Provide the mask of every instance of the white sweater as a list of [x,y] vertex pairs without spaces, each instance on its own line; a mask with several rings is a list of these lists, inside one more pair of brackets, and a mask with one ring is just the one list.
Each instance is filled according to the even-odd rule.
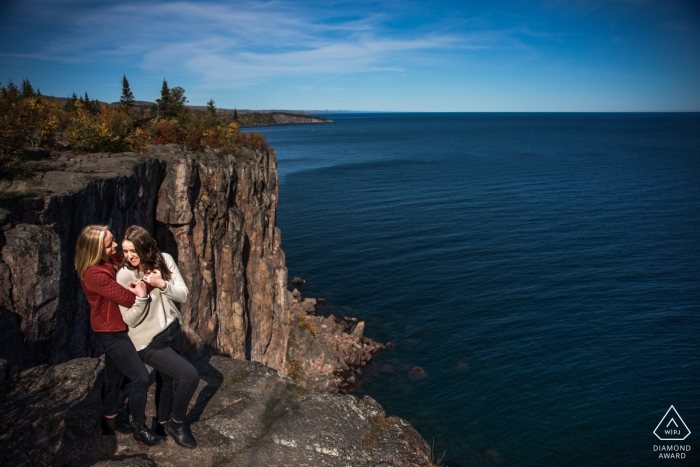
[[[155,288],[150,292],[150,305],[144,308],[135,307],[127,308],[120,306],[120,310],[124,321],[129,327],[128,334],[138,351],[145,349],[156,335],[165,330],[175,319],[182,320],[181,315],[174,302],[183,303],[188,299],[188,289],[172,257],[166,253],[162,253],[166,263],[171,272],[172,277],[167,283],[165,291]],[[128,287],[131,282],[141,279],[145,275],[138,271],[123,267],[117,272],[116,279],[123,287]]]

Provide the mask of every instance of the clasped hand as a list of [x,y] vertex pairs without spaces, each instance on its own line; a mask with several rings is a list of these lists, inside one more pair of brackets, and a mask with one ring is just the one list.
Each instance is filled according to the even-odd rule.
[[166,281],[162,277],[161,273],[157,268],[146,273],[142,279],[131,282],[128,288],[129,291],[138,297],[145,298],[148,294],[147,284],[153,287],[160,288],[166,285]]
[[141,280],[152,287],[161,288],[166,285],[166,281],[163,278],[161,273],[159,269],[154,269],[147,272]]
[[136,281],[132,281],[129,285],[128,290],[136,296],[142,298],[148,297],[148,291],[145,283],[141,280]]

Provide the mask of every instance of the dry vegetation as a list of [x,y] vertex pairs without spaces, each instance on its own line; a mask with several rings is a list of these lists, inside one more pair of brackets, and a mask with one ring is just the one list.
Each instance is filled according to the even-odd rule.
[[86,153],[93,152],[127,152],[147,153],[150,142],[161,144],[174,143],[196,151],[208,146],[217,149],[223,154],[237,154],[241,146],[264,149],[268,147],[264,136],[254,132],[245,133],[239,130],[240,124],[225,116],[219,116],[212,100],[205,110],[194,111],[187,108],[184,89],[178,87],[170,89],[164,80],[160,99],[150,107],[136,105],[125,77],[122,100],[119,104],[110,105],[91,100],[87,95],[79,97],[74,94],[71,98],[63,99],[63,105],[59,105],[60,100],[45,97],[25,79],[20,88],[11,81],[0,87],[0,178],[15,178],[27,176],[30,172],[24,160],[24,148],[29,147],[38,147]]

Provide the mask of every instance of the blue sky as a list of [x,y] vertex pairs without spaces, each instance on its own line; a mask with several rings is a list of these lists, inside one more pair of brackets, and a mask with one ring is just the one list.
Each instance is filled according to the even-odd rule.
[[163,77],[172,86],[182,86],[191,105],[203,105],[211,98],[222,108],[321,110],[418,111],[700,111],[700,1],[610,0],[430,2],[408,0],[297,2],[282,1],[254,2],[183,1],[179,2],[47,0],[0,0],[0,80],[20,82],[25,76],[46,95],[66,96],[87,91],[91,97],[110,102],[119,100],[122,74],[126,74],[136,99],[152,101],[158,97]]

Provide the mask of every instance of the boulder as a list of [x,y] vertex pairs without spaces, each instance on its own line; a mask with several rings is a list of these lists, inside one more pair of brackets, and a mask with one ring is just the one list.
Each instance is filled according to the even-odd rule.
[[[5,232],[6,243],[2,251],[2,259],[4,263],[0,263],[0,300],[11,312],[15,313],[20,324],[21,339],[28,345],[23,350],[30,353],[27,357],[40,360],[48,353],[56,320],[56,313],[58,309],[61,269],[61,247],[58,235],[50,228],[38,225],[21,224]],[[11,353],[3,357],[13,360],[13,364],[21,363],[22,359],[17,358]],[[7,321],[13,321],[9,316]]]
[[[316,303],[315,299],[308,298],[301,301],[294,300],[292,296],[293,292],[288,292],[290,307],[290,328],[288,354],[288,360],[293,362],[298,383],[312,391],[324,391],[336,393],[341,389],[346,392],[352,392],[355,386],[359,383],[354,375],[371,360],[373,354],[382,348],[382,344],[363,336],[364,322],[360,322],[355,318],[345,317],[336,321],[334,314],[327,317],[311,315],[307,304]],[[353,327],[348,327],[349,322]]]
[[427,378],[427,374],[423,368],[418,366],[416,366],[411,369],[408,373],[409,378],[413,380],[418,380]]

